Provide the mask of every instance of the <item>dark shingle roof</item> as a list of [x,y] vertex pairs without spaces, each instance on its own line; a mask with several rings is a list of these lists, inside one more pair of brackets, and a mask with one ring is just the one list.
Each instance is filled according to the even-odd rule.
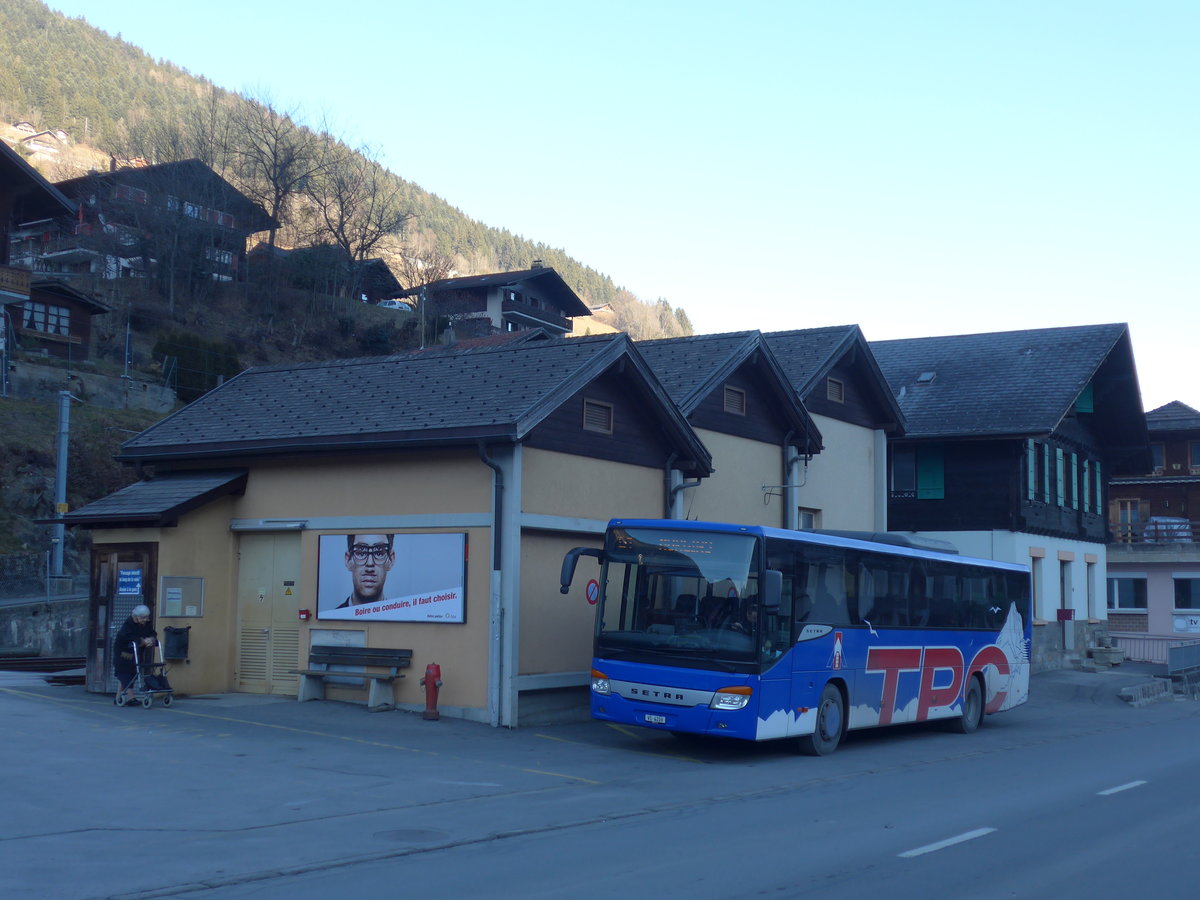
[[764,338],[800,397],[809,400],[835,367],[849,359],[857,365],[863,376],[863,386],[875,408],[876,426],[896,435],[905,428],[904,417],[858,325],[843,325],[767,333]]
[[1149,431],[1155,433],[1190,430],[1200,430],[1200,412],[1179,401],[1174,401],[1146,413],[1146,420]]
[[667,430],[706,475],[712,459],[625,335],[608,336],[538,341],[513,346],[431,350],[426,353],[251,368],[124,444],[120,459],[143,461],[214,458],[263,453],[380,450],[400,447],[471,443],[480,440],[519,441],[550,412],[622,359],[643,391],[658,407]]
[[182,514],[205,504],[216,498],[243,491],[247,476],[246,469],[220,471],[188,471],[164,474],[156,478],[135,483],[106,497],[66,514],[62,521],[69,525],[99,526],[109,524],[129,526],[138,525],[157,527],[173,525]]
[[1102,365],[1122,340],[1128,346],[1128,328],[1121,323],[870,342],[871,348],[906,418],[908,437],[951,437],[1047,434],[1055,430]]
[[638,341],[637,346],[675,403],[687,414],[743,361],[760,336],[757,331],[745,331],[730,333]]
[[69,215],[75,211],[77,205],[50,183],[19,154],[4,142],[0,140],[0,185],[13,199],[12,214],[16,223],[47,217]]
[[852,344],[861,333],[856,325],[845,325],[767,333],[766,339],[798,393],[804,397],[838,360],[842,350]]
[[807,436],[806,452],[818,452],[824,439],[761,333],[757,331],[740,332],[640,341],[636,345],[672,399],[685,415],[691,415],[701,402],[721,386],[734,371],[754,360],[768,371],[777,393],[776,415],[798,434]]

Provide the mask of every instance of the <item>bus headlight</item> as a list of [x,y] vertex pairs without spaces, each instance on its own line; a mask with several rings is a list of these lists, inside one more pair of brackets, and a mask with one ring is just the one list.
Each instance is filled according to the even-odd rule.
[[743,708],[748,704],[753,692],[752,688],[748,686],[731,686],[722,688],[715,692],[709,705],[711,709],[730,710],[738,710]]
[[594,669],[591,672],[591,688],[594,693],[605,695],[611,694],[611,687],[607,675]]

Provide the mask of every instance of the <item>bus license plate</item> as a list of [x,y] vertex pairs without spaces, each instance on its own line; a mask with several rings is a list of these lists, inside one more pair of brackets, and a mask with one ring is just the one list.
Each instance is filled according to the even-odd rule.
[[646,714],[644,717],[645,721],[650,724],[666,724],[667,720],[666,716],[651,714]]

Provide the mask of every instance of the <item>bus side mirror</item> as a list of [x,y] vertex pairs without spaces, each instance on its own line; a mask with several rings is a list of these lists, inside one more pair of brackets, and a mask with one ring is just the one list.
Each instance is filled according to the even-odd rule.
[[560,591],[563,595],[568,593],[573,579],[577,563],[580,556],[588,556],[595,557],[599,562],[602,558],[603,552],[600,548],[577,547],[568,551],[564,558],[560,578]]
[[768,611],[778,610],[781,604],[782,586],[782,571],[769,569],[764,572],[762,588],[760,592],[763,607]]

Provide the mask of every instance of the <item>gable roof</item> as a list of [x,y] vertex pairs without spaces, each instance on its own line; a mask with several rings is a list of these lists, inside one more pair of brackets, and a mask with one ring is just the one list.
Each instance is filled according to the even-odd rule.
[[1146,413],[1147,429],[1153,434],[1176,431],[1200,431],[1200,412],[1179,401],[1174,401]]
[[403,448],[521,441],[548,415],[603,373],[616,366],[631,379],[631,387],[657,409],[666,439],[677,447],[684,472],[702,477],[711,471],[711,457],[626,335],[592,338],[556,339],[496,347],[433,350],[422,353],[249,369],[124,444],[118,458],[125,461],[162,462],[237,458],[285,453],[372,452]]
[[1096,421],[1109,440],[1133,445],[1146,436],[1128,329],[1125,324],[1104,324],[872,342],[870,346],[907,420],[907,437],[923,438],[1018,437],[1046,435],[1056,430],[1091,383],[1096,383],[1095,409],[1103,414]]
[[905,418],[871,349],[858,325],[842,325],[766,333],[765,339],[801,399],[806,401],[819,389],[823,387],[831,371],[848,359],[863,369],[865,385],[871,399],[876,405],[877,427],[894,434],[905,429]]
[[42,278],[38,280],[31,281],[30,287],[31,293],[39,293],[73,300],[86,308],[90,316],[110,312],[112,307],[97,299],[92,295],[81,290],[59,278]]
[[775,388],[776,414],[786,421],[796,434],[806,436],[804,452],[819,452],[823,441],[821,434],[760,331],[740,332],[638,341],[637,346],[674,402],[687,417],[737,370],[747,364],[760,365],[768,374],[768,383]]
[[563,311],[564,317],[590,316],[591,311],[553,267],[542,266],[524,270],[443,279],[397,293],[396,297],[418,296],[423,287],[430,295],[450,291],[466,291],[513,286],[521,283],[535,284],[544,297],[554,301]]
[[221,204],[222,209],[239,217],[237,232],[253,233],[266,230],[279,224],[257,203],[238,190],[210,167],[198,158],[138,167],[125,167],[108,172],[93,172],[87,175],[58,182],[57,187],[69,196],[80,197],[87,193],[90,186],[99,183],[119,183],[142,189],[153,194],[176,194],[186,200],[201,200],[200,196],[185,192],[180,186],[198,188],[202,185],[206,196]]
[[0,190],[13,198],[13,221],[19,223],[57,216],[73,214],[77,206],[63,192],[49,182],[18,153],[0,139]]

